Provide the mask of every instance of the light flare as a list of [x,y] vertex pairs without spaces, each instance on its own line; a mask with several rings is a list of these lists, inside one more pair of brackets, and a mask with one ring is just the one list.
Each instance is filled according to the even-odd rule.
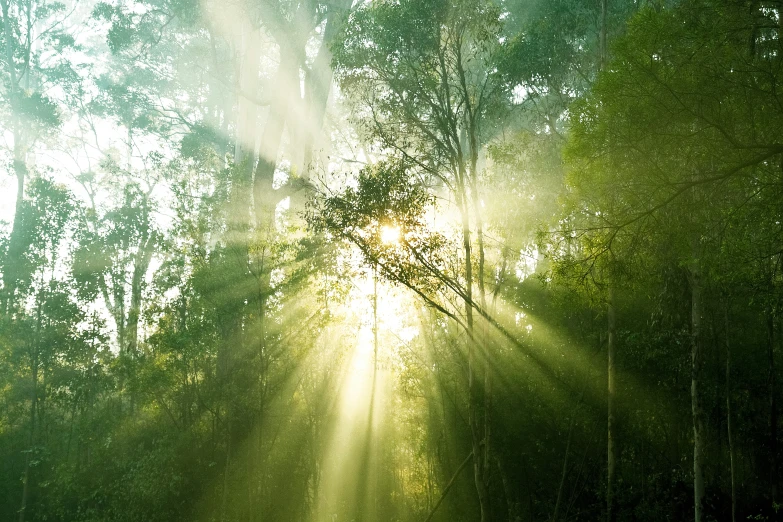
[[380,233],[381,243],[388,245],[393,245],[398,243],[401,235],[399,227],[395,226],[385,225],[381,227]]

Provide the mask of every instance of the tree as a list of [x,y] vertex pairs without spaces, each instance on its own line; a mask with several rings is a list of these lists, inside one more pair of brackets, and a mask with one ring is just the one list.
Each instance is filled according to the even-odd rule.
[[[416,168],[422,177],[429,177],[446,188],[462,218],[463,271],[460,294],[464,302],[465,325],[468,335],[470,424],[473,434],[474,473],[482,520],[490,518],[489,483],[490,459],[490,380],[488,342],[475,332],[473,315],[476,302],[486,311],[484,235],[478,165],[480,152],[499,120],[499,109],[504,99],[504,85],[494,77],[493,68],[498,55],[500,30],[499,11],[489,3],[460,3],[449,5],[437,1],[426,3],[378,3],[356,10],[351,16],[338,46],[333,49],[338,79],[343,89],[358,99],[360,113],[369,117],[364,129],[368,138]],[[477,275],[473,274],[473,233],[476,237]],[[474,303],[473,284],[478,286],[478,298]]]
[[[70,16],[64,3],[54,2],[37,5],[33,2],[14,2],[7,0],[0,4],[2,10],[4,51],[2,60],[4,65],[6,88],[3,94],[3,127],[13,136],[9,152],[13,173],[16,178],[16,203],[14,224],[9,238],[7,263],[3,268],[3,288],[0,297],[0,306],[3,314],[12,314],[22,296],[17,294],[19,279],[16,269],[24,254],[21,226],[24,203],[24,187],[29,174],[29,155],[61,125],[60,109],[57,102],[49,93],[56,85],[66,85],[73,80],[73,72],[68,61],[64,59],[62,53],[74,47],[75,39],[64,30],[61,22]],[[48,55],[41,51],[41,46],[50,46],[58,52]]]
[[[705,2],[687,2],[673,9],[643,9],[629,26],[628,35],[616,46],[616,56],[586,101],[578,106],[572,116],[572,154],[580,160],[573,183],[580,191],[587,224],[583,227],[607,231],[599,243],[601,252],[612,250],[622,234],[636,243],[636,238],[661,236],[659,241],[676,241],[681,262],[687,264],[691,294],[692,406],[694,441],[693,467],[695,520],[703,520],[706,425],[704,378],[706,325],[705,288],[709,288],[705,263],[724,215],[745,204],[747,199],[719,197],[730,187],[732,196],[760,199],[771,197],[771,192],[753,190],[757,178],[770,174],[771,161],[783,152],[773,134],[777,126],[774,109],[757,112],[768,104],[778,77],[773,72],[775,57],[751,52],[747,43],[756,41],[751,29],[763,12],[737,5],[726,6]],[[680,233],[675,236],[656,227],[663,215],[679,223]],[[722,210],[704,208],[707,200],[720,201]],[[732,36],[717,38],[714,23],[722,24],[721,34]],[[738,79],[737,70],[757,71]]]

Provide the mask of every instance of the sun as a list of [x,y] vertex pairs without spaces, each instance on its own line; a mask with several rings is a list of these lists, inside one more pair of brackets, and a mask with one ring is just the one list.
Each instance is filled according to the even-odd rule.
[[400,231],[399,227],[385,225],[381,227],[380,236],[381,242],[388,245],[392,245],[398,243],[400,238]]

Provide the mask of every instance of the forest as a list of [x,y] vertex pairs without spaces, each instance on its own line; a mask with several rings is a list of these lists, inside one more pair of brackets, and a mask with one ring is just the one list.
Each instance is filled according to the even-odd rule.
[[783,520],[783,437],[780,416],[783,334],[783,0],[0,0],[0,345],[0,520],[24,522],[618,522]]

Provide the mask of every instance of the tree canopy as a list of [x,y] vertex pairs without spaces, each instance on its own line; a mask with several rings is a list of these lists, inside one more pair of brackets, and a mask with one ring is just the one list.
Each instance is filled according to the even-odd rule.
[[0,519],[24,521],[306,521],[321,522],[780,520],[781,506],[780,352],[783,347],[783,3],[778,0],[328,0],[107,0],[0,0],[0,153],[5,174],[0,174]]

